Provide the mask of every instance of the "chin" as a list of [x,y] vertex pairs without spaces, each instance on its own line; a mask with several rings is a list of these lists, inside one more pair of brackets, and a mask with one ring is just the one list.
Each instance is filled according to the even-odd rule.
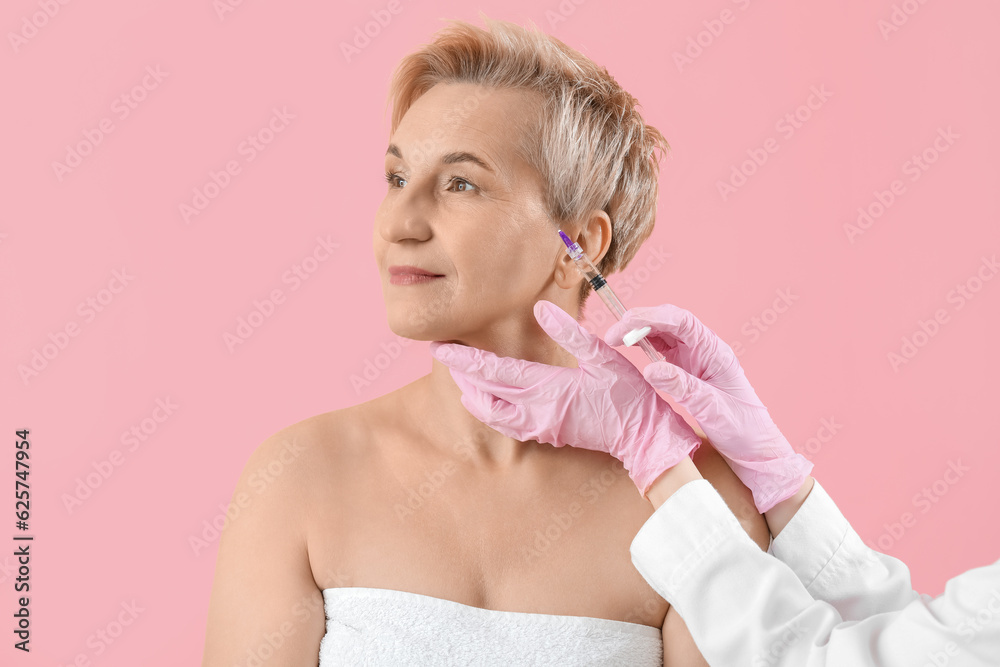
[[449,295],[443,299],[442,295],[422,295],[415,292],[407,295],[397,294],[386,299],[387,320],[390,330],[397,335],[409,339],[426,341],[454,339],[455,330],[463,327],[456,327],[451,314],[464,310],[460,307],[456,308],[455,300]]
[[398,336],[414,340],[423,341],[445,340],[448,334],[446,328],[441,326],[435,318],[428,316],[426,309],[416,308],[389,308],[387,320],[390,330]]

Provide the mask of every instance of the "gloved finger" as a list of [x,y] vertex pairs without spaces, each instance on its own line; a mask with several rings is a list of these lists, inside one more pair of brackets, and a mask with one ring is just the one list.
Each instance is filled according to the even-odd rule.
[[[735,353],[730,346],[688,310],[669,304],[659,306],[638,308],[627,310],[621,321],[614,323],[605,334],[605,340],[611,345],[618,345],[629,329],[648,326],[653,330],[647,336],[653,345],[666,359],[703,379],[708,380],[720,375],[737,363]],[[670,349],[665,350],[657,343],[661,343]]]
[[[462,391],[461,402],[472,415],[484,424],[505,435],[520,441],[535,440],[545,443],[554,438],[543,432],[533,422],[527,410],[522,406],[508,402],[478,387],[459,371],[451,370],[451,374]],[[561,448],[561,444],[549,443]]]
[[548,335],[580,362],[598,366],[606,363],[609,359],[609,354],[613,352],[600,338],[591,333],[569,314],[551,302],[544,300],[540,300],[533,306],[533,312],[539,324]]
[[[498,387],[521,388],[535,386],[551,378],[551,369],[560,367],[507,357],[500,357],[489,351],[464,345],[435,341],[428,347],[432,356],[451,368],[463,372],[471,379],[477,377],[493,383]],[[480,387],[489,390],[486,386]]]
[[491,393],[482,389],[473,382],[462,372],[450,368],[451,375],[462,392],[461,401],[468,411],[480,421],[494,428],[508,420],[514,408],[512,404],[497,397]]
[[669,303],[653,307],[639,307],[628,309],[620,320],[612,324],[605,333],[604,341],[613,347],[624,345],[623,336],[631,330],[649,325],[652,330],[650,335],[654,334],[672,347],[679,342],[694,346],[697,342],[697,332],[693,325],[693,314]]
[[[574,380],[566,375],[579,372],[579,370],[520,360],[523,364],[497,369],[495,373],[474,372],[468,373],[456,368],[451,368],[453,378],[460,373],[465,382],[474,386],[481,391],[510,403],[524,405],[530,402],[547,403],[557,400],[560,395],[566,393]],[[511,361],[508,357],[498,359]]]
[[670,395],[680,404],[700,423],[707,419],[717,416],[719,412],[716,391],[714,387],[675,365],[665,361],[650,363],[643,370],[643,375],[651,386]]

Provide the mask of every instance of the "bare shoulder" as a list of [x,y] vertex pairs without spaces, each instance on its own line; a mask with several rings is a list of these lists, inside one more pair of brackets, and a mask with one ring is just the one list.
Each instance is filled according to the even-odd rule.
[[349,408],[316,415],[284,427],[262,440],[250,454],[243,467],[233,495],[233,502],[249,513],[268,517],[281,515],[282,530],[288,530],[303,547],[307,546],[309,529],[313,515],[331,496],[323,490],[337,487],[335,474],[344,467],[339,463],[342,452],[350,450],[352,421]]
[[319,414],[289,425],[274,433],[261,442],[251,455],[246,466],[248,471],[258,473],[258,479],[272,479],[287,473],[295,484],[305,484],[319,476],[329,480],[329,476],[343,469],[345,460],[357,454],[360,445],[367,441],[363,432],[369,421],[363,417],[365,405],[356,405]]
[[391,420],[392,404],[391,393],[369,401],[312,416],[285,427],[265,439],[252,454],[243,475],[256,475],[246,480],[256,484],[258,492],[279,476],[288,478],[281,484],[286,488],[286,499],[298,503],[298,515],[307,531],[310,524],[317,522],[324,524],[324,530],[331,530],[334,514],[344,515],[348,505],[353,511],[361,500],[358,495],[371,480],[369,475],[378,468],[383,454],[384,434]]
[[732,470],[727,462],[706,438],[702,437],[702,444],[692,456],[692,460],[704,478],[708,480],[719,493],[750,537],[765,551],[768,547],[770,540],[770,533],[765,519],[757,510],[753,500],[752,493]]
[[340,415],[328,413],[298,422],[264,439],[250,454],[237,481],[231,503],[233,515],[221,534],[209,607],[203,667],[231,665],[260,650],[261,639],[279,630],[287,638],[273,655],[282,664],[315,664],[325,627],[322,592],[316,582],[310,559],[310,522],[317,502],[324,500],[321,470],[338,441]]

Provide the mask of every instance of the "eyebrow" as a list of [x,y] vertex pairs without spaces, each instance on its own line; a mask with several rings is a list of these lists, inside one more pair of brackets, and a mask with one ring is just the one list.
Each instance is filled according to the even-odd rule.
[[[441,163],[446,164],[453,164],[463,162],[467,162],[472,163],[489,172],[495,173],[493,169],[484,160],[472,153],[464,151],[449,152],[441,157]],[[386,155],[391,154],[403,160],[401,150],[394,144],[389,144]]]

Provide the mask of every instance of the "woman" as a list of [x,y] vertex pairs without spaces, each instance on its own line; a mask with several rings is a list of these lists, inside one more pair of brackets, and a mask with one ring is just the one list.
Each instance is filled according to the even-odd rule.
[[[489,659],[507,664],[704,664],[681,620],[635,570],[628,546],[654,509],[637,491],[621,462],[607,453],[510,437],[484,425],[466,409],[447,366],[432,358],[430,374],[375,400],[306,419],[273,435],[253,453],[237,485],[233,500],[251,499],[222,535],[210,608],[203,665],[318,664],[465,664]],[[459,21],[400,64],[391,83],[392,125],[385,159],[387,193],[375,217],[373,244],[392,331],[414,340],[458,342],[502,356],[572,368],[577,361],[540,328],[531,308],[542,298],[578,318],[589,290],[558,239],[557,227],[576,239],[605,275],[624,268],[653,229],[658,169],[654,148],[668,148],[660,133],[641,119],[634,100],[605,70],[552,37],[486,18],[489,32]],[[710,447],[700,447],[693,458],[761,548],[768,546],[768,530],[748,491]],[[292,450],[299,453],[263,491],[253,489],[255,471]],[[659,398],[686,450],[692,452],[701,441]]]

